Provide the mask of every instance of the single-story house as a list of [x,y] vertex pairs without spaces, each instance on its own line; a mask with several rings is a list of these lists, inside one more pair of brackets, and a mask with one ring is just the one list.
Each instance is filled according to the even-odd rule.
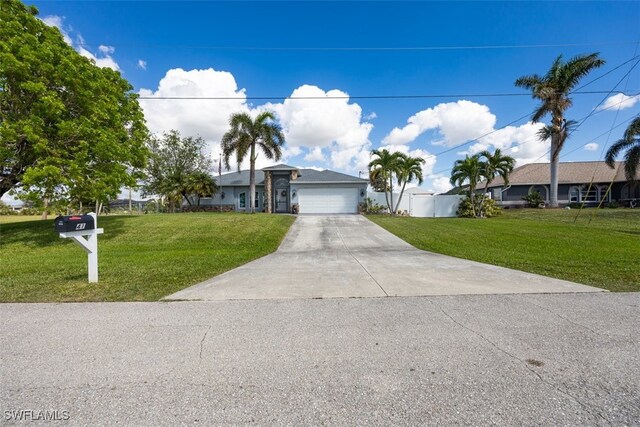
[[[256,210],[271,213],[357,213],[359,205],[365,201],[368,180],[329,170],[301,169],[284,164],[280,164],[255,171],[256,194],[255,199]],[[249,200],[249,169],[238,172],[227,173],[214,178],[219,188],[218,193],[212,198],[201,198],[201,205],[224,206],[232,206],[235,211],[245,211],[250,209]]]
[[[603,202],[619,201],[622,205],[627,205],[632,201],[640,198],[640,183],[634,184],[626,180],[624,170],[624,162],[616,162],[615,167],[611,168],[601,161],[591,161],[587,162],[560,162],[558,170],[558,200],[560,205],[567,205],[573,203],[582,203],[594,205]],[[531,163],[514,169],[509,176],[509,184],[505,187],[503,178],[497,177],[488,187],[491,197],[500,202],[504,206],[517,206],[526,204],[522,197],[534,191],[538,191],[547,204],[550,198],[550,163]],[[478,190],[484,189],[484,183],[479,183]],[[610,184],[612,189],[607,193]],[[640,173],[636,179],[640,179]]]

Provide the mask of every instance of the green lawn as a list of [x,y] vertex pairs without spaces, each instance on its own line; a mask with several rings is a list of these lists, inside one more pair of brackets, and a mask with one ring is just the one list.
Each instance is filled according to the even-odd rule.
[[616,291],[640,291],[640,209],[588,209],[574,222],[578,210],[557,210],[515,209],[504,211],[502,215],[490,219],[434,218],[415,218],[372,215],[368,218],[418,248],[429,251],[563,279]]
[[[0,217],[0,302],[91,301],[153,301],[265,255],[276,249],[294,220],[293,216],[283,215],[255,214],[186,213],[152,215],[99,217],[98,226],[106,230],[99,238],[99,284],[87,284],[87,257],[85,252],[73,242],[59,238],[53,227],[53,218],[46,221],[20,221],[24,217]],[[8,222],[7,218],[17,219],[21,222]]]

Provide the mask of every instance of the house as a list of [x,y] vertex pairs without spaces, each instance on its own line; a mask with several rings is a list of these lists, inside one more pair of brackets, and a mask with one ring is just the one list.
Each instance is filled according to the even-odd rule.
[[[329,170],[302,169],[283,164],[280,164],[255,171],[256,194],[255,204],[256,210],[271,213],[357,213],[359,204],[365,201],[368,180]],[[250,209],[249,199],[249,170],[224,174],[214,178],[219,188],[218,193],[212,198],[203,198],[200,204],[230,208],[237,211],[245,211]]]
[[[627,205],[635,199],[640,199],[640,183],[635,185],[626,180],[624,172],[624,162],[616,162],[615,167],[611,168],[601,161],[592,161],[588,162],[560,162],[558,170],[558,200],[560,205],[566,205],[585,202],[586,205],[595,205],[604,202],[618,201],[622,205]],[[497,177],[488,187],[491,197],[500,202],[504,206],[517,206],[526,204],[522,197],[534,191],[538,191],[547,204],[550,196],[550,163],[533,163],[516,168],[509,176],[509,184],[505,188],[503,178]],[[483,182],[476,187],[481,190],[485,187]],[[611,184],[611,191],[606,192]]]

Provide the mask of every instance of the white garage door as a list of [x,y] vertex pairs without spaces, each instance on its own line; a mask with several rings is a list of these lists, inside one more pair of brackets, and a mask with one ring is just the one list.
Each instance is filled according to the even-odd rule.
[[299,204],[299,213],[324,213],[328,214],[337,213],[357,213],[358,197],[358,190],[355,188],[304,188],[298,190]]

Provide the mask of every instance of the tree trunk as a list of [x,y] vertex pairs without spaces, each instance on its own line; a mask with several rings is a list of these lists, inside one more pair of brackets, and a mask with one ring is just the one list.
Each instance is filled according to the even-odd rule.
[[389,207],[392,215],[395,215],[395,211],[393,209],[394,204],[393,203],[393,173],[390,173],[390,179],[389,177],[390,187],[390,203]]
[[399,196],[395,209],[396,213],[398,211],[401,200],[402,200],[403,194],[405,190],[406,184],[406,180],[403,184],[400,195]]
[[44,206],[41,218],[43,220],[47,220],[48,210],[48,198],[45,197],[43,200]]
[[129,214],[133,213],[132,212],[132,191],[130,186],[129,189],[129,207]]
[[254,206],[255,198],[255,159],[256,161],[255,154],[255,141],[251,144],[250,161],[250,178],[249,201],[250,211],[252,214],[255,213],[255,204]]
[[559,136],[557,135],[553,135],[551,141],[551,147],[550,170],[550,208],[559,208],[558,199],[558,177],[559,155],[559,146],[558,142]]

